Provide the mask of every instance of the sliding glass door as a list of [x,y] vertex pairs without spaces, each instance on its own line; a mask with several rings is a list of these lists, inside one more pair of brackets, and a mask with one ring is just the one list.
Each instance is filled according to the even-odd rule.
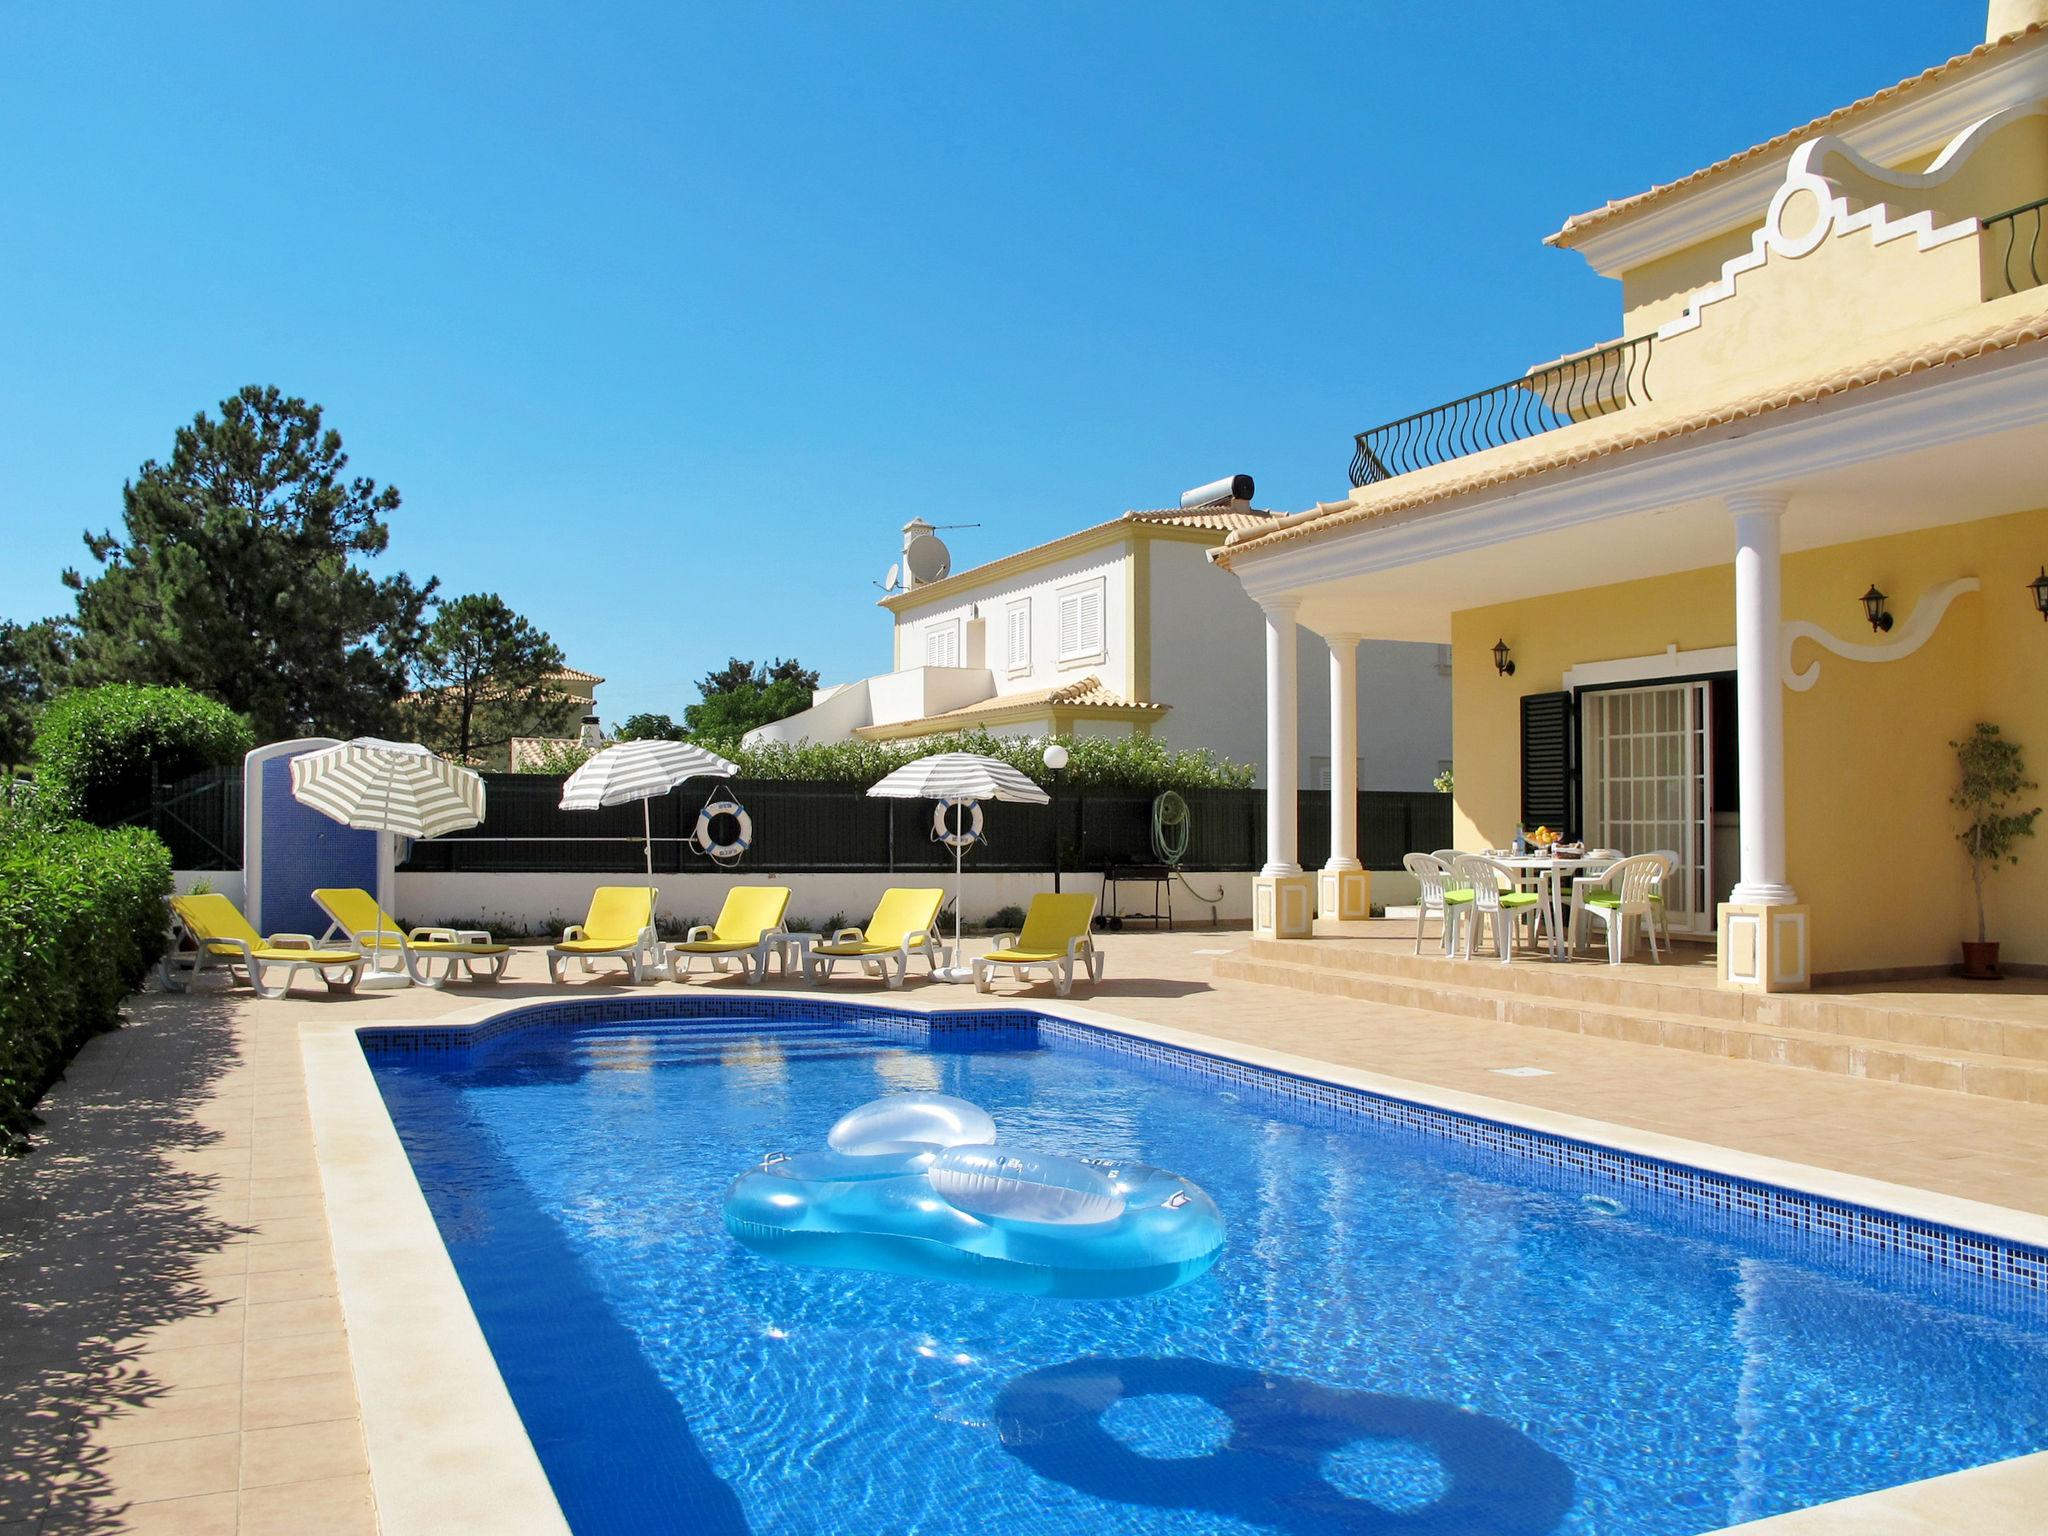
[[1585,814],[1589,846],[1610,847],[1631,855],[1658,851],[1676,854],[1679,868],[1664,889],[1670,926],[1675,931],[1710,933],[1714,926],[1712,707],[1708,681],[1582,691],[1581,697]]

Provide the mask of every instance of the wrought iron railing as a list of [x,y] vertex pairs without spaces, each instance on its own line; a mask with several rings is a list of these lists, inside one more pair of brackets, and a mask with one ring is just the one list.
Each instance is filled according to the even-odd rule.
[[1982,222],[1986,238],[1998,260],[2005,285],[2002,296],[2043,284],[2044,248],[2044,210],[2048,210],[2048,198],[2043,198],[1985,218]]
[[1526,438],[1575,422],[1609,414],[1651,400],[1647,379],[1655,337],[1647,333],[1536,368],[1518,378],[1357,434],[1351,470],[1352,484],[1362,487],[1418,469]]

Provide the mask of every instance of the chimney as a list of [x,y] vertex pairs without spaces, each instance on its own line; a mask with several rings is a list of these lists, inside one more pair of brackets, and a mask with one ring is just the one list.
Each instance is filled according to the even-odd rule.
[[1988,43],[2022,31],[2032,25],[2048,22],[2048,0],[1989,0],[1985,40]]
[[936,526],[921,518],[914,518],[902,526],[902,541],[901,586],[903,591],[908,592],[920,583],[912,570],[909,554],[912,543],[919,537],[933,534]]
[[582,717],[578,738],[579,745],[596,750],[602,745],[602,740],[598,715],[594,711]]

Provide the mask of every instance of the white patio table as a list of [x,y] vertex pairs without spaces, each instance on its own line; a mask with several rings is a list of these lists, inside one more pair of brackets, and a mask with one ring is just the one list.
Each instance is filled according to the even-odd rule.
[[1519,877],[1529,881],[1544,900],[1549,917],[1551,959],[1562,962],[1572,959],[1564,927],[1565,915],[1564,889],[1568,878],[1599,875],[1617,861],[1606,857],[1556,857],[1546,854],[1509,855],[1487,855]]

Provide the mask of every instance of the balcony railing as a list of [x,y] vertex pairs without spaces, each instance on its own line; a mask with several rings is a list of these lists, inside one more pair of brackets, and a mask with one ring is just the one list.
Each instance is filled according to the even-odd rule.
[[2003,295],[2016,293],[2043,284],[2044,248],[2044,210],[2048,210],[2048,197],[1985,218],[1982,222],[1986,241],[2004,279]]
[[1544,365],[1516,379],[1357,434],[1351,481],[1361,487],[1651,400],[1647,379],[1655,337],[1648,333]]

